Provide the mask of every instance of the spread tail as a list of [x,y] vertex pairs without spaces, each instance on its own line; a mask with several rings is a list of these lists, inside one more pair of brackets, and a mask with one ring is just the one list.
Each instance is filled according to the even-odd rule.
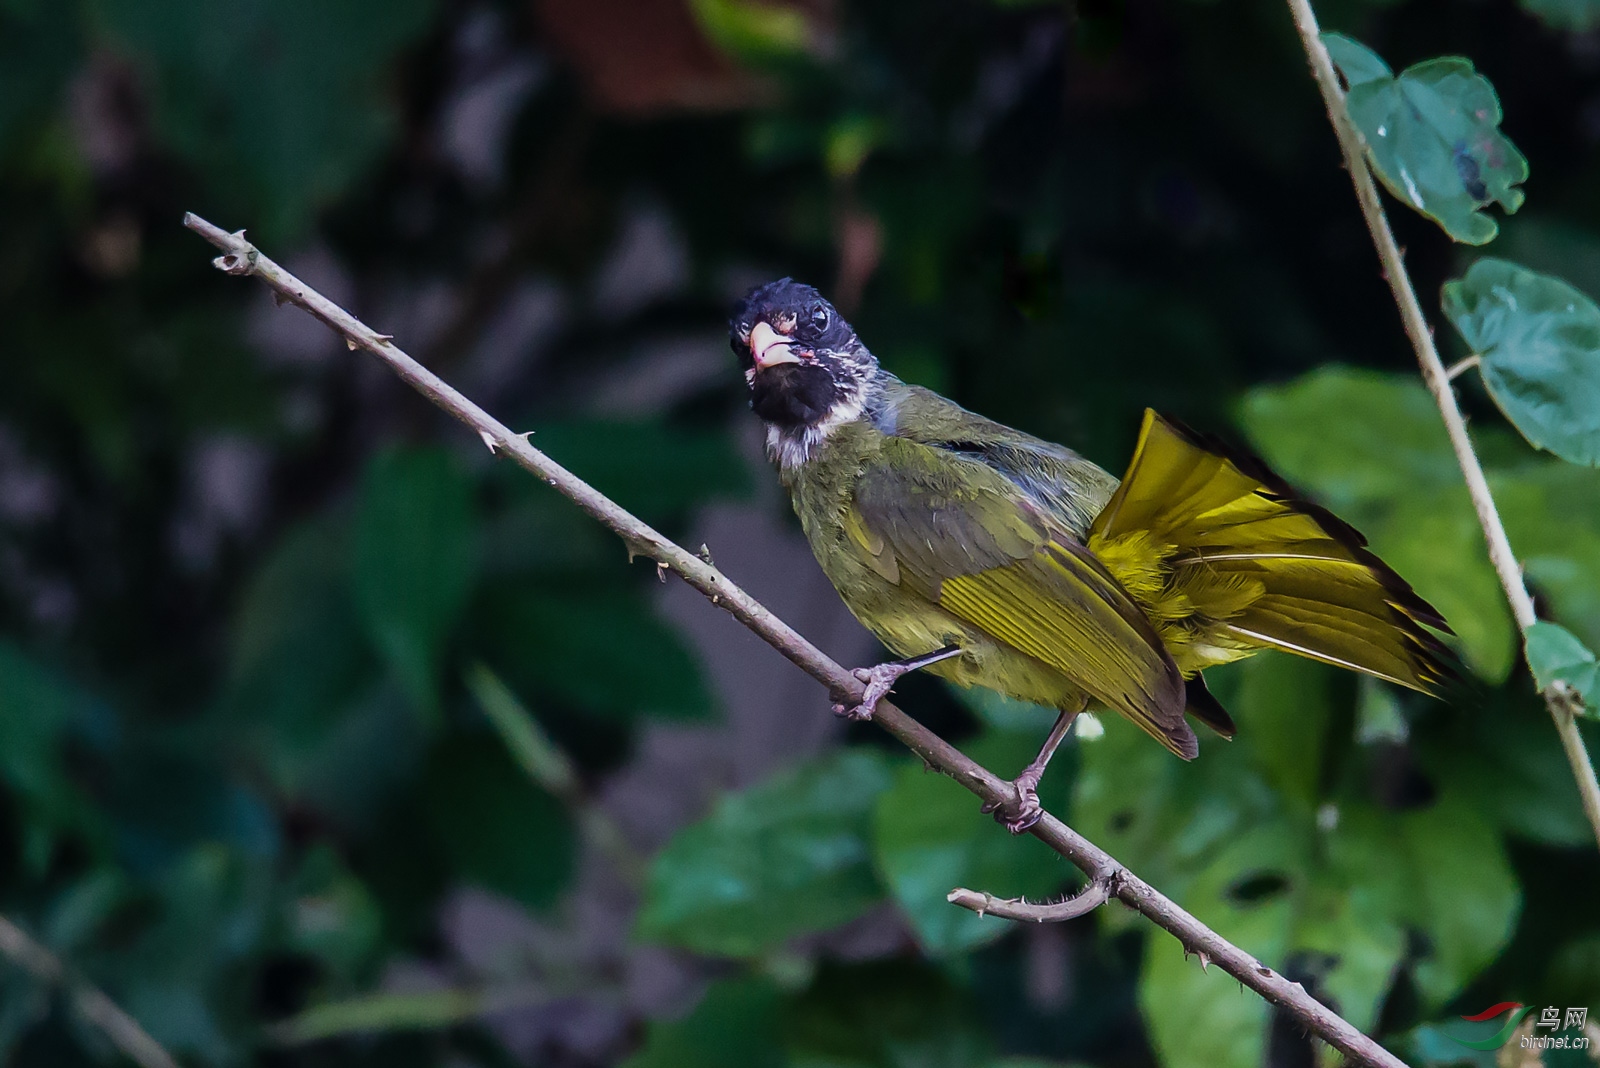
[[[1354,670],[1437,696],[1456,675],[1453,655],[1430,629],[1451,633],[1441,615],[1371,551],[1360,533],[1325,509],[1302,499],[1255,457],[1234,450],[1146,410],[1139,443],[1123,482],[1091,527],[1088,546],[1148,614],[1184,675],[1274,647]],[[1213,709],[1231,729],[1232,723],[1209,693],[1198,703],[1191,692],[1189,713],[1215,727]]]

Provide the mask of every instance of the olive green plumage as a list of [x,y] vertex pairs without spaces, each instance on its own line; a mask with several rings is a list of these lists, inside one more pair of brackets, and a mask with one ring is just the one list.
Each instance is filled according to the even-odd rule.
[[785,281],[755,292],[734,321],[734,347],[750,355],[753,406],[769,421],[769,449],[821,567],[854,615],[900,656],[915,657],[952,645],[963,653],[927,668],[961,685],[978,685],[1070,713],[1092,704],[1121,713],[1185,759],[1199,748],[1185,711],[1227,735],[1234,724],[1205,690],[1199,672],[1266,648],[1280,648],[1436,694],[1453,674],[1447,650],[1427,627],[1448,630],[1441,616],[1372,553],[1356,530],[1295,494],[1261,464],[1147,412],[1134,458],[1122,482],[1071,451],[991,421],[883,372],[851,331],[812,290]]

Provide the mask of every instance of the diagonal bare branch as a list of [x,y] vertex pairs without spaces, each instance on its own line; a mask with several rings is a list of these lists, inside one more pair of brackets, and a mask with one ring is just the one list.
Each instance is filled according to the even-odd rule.
[[[1526,585],[1450,383],[1463,366],[1448,371],[1440,357],[1367,162],[1365,139],[1349,114],[1342,89],[1330,55],[1323,42],[1310,0],[1287,1],[1354,185],[1360,208],[1382,264],[1383,273],[1400,312],[1403,325],[1417,357],[1425,384],[1437,403],[1484,534],[1490,561],[1496,571],[1520,632],[1524,632],[1537,621],[1534,603]],[[1554,688],[1544,696],[1574,776],[1584,809],[1598,844],[1600,840],[1600,784],[1570,708]]]
[[80,1015],[109,1039],[116,1049],[142,1068],[179,1068],[177,1060],[131,1016],[102,991],[73,974],[65,962],[9,919],[0,916],[0,954],[10,959],[39,981],[63,989]]
[[[862,701],[865,685],[699,556],[680,547],[529,444],[377,332],[306,285],[246,241],[242,232],[231,234],[190,213],[183,223],[224,253],[212,262],[228,274],[257,276],[284,299],[298,305],[342,335],[351,349],[367,349],[428,399],[478,433],[489,449],[503,452],[619,536],[632,554],[645,556],[678,575],[825,686],[835,701],[855,705]],[[1358,1064],[1402,1068],[1403,1062],[1291,981],[1228,941],[1047,812],[1029,832],[1092,877],[1113,879],[1116,898],[1177,938],[1185,951],[1215,964],[1269,1002],[1293,1014],[1303,1026]],[[885,700],[878,703],[873,720],[932,767],[948,775],[984,801],[1000,804],[1015,800],[1014,788]]]

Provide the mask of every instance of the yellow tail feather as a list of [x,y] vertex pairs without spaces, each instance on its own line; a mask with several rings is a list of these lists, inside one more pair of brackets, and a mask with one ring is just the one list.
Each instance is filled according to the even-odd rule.
[[1450,632],[1441,615],[1368,549],[1361,534],[1322,508],[1300,498],[1258,460],[1200,436],[1147,410],[1138,446],[1121,485],[1091,527],[1087,546],[1147,613],[1185,677],[1265,648],[1278,648],[1365,673],[1435,695],[1455,676],[1451,654],[1429,628]]

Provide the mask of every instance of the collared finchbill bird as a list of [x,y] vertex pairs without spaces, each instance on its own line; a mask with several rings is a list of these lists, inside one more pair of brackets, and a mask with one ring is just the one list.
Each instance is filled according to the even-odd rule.
[[731,346],[743,364],[753,410],[767,425],[767,446],[817,560],[849,610],[902,660],[855,672],[867,686],[863,702],[838,713],[865,720],[901,674],[923,667],[962,686],[977,685],[1060,711],[1039,756],[1015,780],[1016,800],[995,814],[1016,834],[1037,822],[1039,777],[1077,714],[1090,704],[1122,714],[1184,760],[1197,756],[1198,744],[1185,713],[1230,738],[1236,725],[1204,685],[1202,671],[1274,647],[1436,695],[1456,676],[1451,653],[1430,629],[1450,633],[1441,615],[1370,551],[1358,531],[1295,493],[1260,462],[1147,410],[1134,454],[1122,481],[1069,450],[976,415],[924,388],[908,385],[883,370],[846,321],[814,288],[785,279],[755,288],[735,310],[730,325]]

